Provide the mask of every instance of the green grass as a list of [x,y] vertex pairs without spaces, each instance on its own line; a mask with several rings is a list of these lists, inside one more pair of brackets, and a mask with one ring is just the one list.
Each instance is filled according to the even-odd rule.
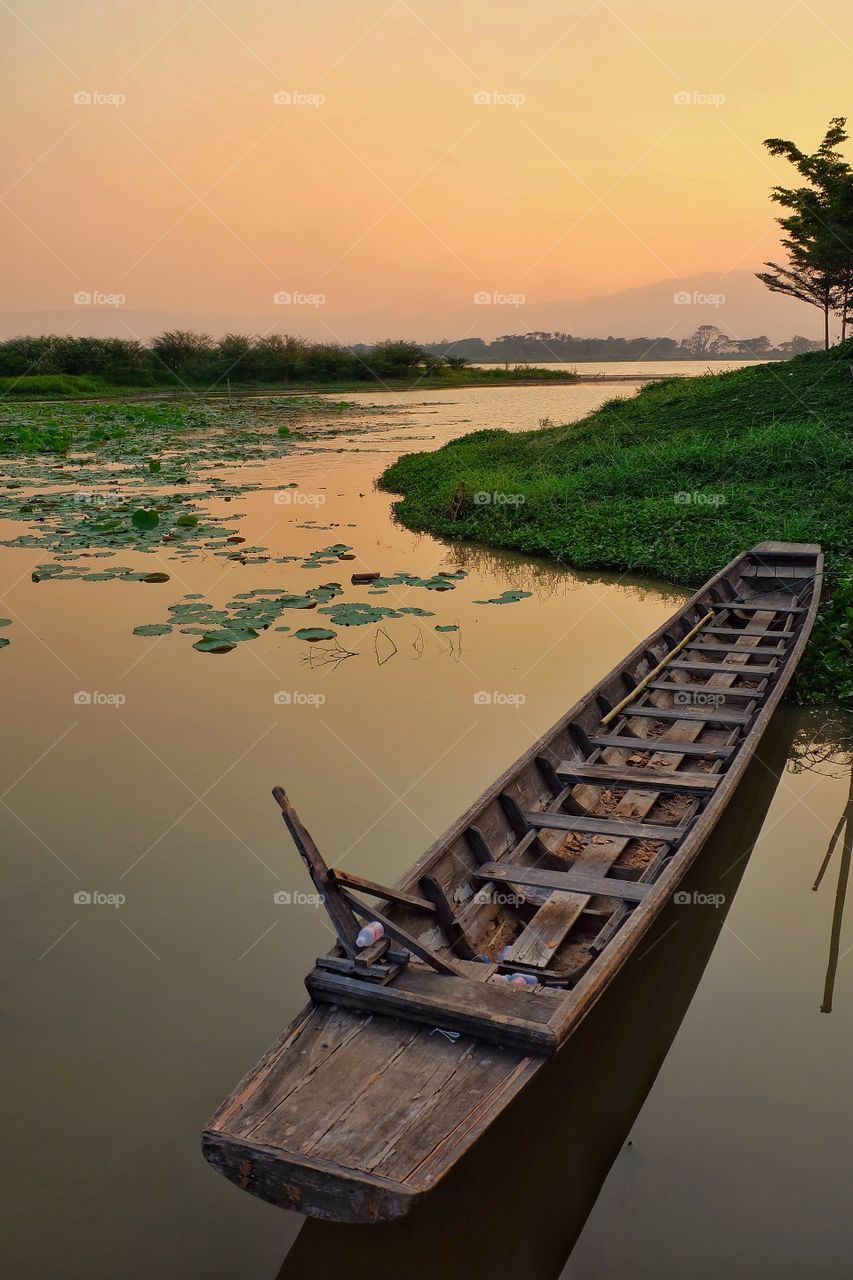
[[382,476],[382,487],[404,495],[396,514],[411,528],[549,556],[574,566],[659,575],[686,585],[698,585],[739,552],[765,539],[821,543],[827,555],[828,595],[797,686],[803,698],[853,700],[851,629],[853,622],[853,524],[850,481],[853,476],[853,342],[845,347],[727,373],[651,384],[630,400],[612,400],[578,423],[530,432],[482,431],[457,440],[432,453],[404,456]]
[[16,377],[0,377],[0,399],[31,400],[54,399],[162,399],[164,395],[182,398],[238,398],[260,394],[286,395],[292,392],[335,391],[424,390],[451,389],[480,385],[522,384],[544,382],[563,384],[577,381],[577,374],[538,367],[517,366],[512,368],[445,370],[434,375],[416,371],[404,377],[369,377],[356,381],[336,379],[247,383],[233,382],[229,393],[225,380],[182,380],[177,377],[142,377],[133,385],[119,385],[96,375],[45,374]]

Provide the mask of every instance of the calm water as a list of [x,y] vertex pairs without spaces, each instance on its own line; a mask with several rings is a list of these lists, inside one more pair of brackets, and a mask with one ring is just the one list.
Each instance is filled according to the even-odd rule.
[[[9,1273],[32,1278],[253,1277],[398,1274],[626,1277],[847,1275],[853,1228],[842,1207],[853,1122],[845,1093],[852,1047],[853,937],[838,905],[842,848],[836,848],[816,893],[811,888],[849,792],[848,723],[789,711],[778,718],[748,789],[695,874],[697,888],[726,896],[725,906],[672,908],[646,958],[625,973],[541,1089],[532,1092],[420,1217],[393,1228],[335,1228],[283,1213],[236,1191],[201,1161],[198,1134],[208,1115],[304,1002],[303,975],[330,940],[325,918],[298,898],[309,887],[268,791],[282,782],[330,861],[384,881],[394,880],[484,786],[684,597],[664,584],[590,578],[514,557],[443,545],[395,526],[373,479],[394,455],[485,426],[529,427],[580,416],[613,392],[585,387],[485,389],[382,397],[384,415],[365,412],[275,464],[249,464],[232,472],[301,496],[289,504],[257,491],[215,509],[240,518],[241,535],[275,555],[304,555],[335,542],[352,546],[355,560],[318,568],[162,557],[170,583],[30,581],[44,551],[0,548],[1,613],[14,619],[0,663],[6,686],[3,755],[5,1097],[9,1098],[4,1226]],[[201,593],[218,607],[242,591],[285,586],[295,593],[363,569],[422,576],[465,569],[453,592],[398,585],[380,602],[431,611],[339,630],[339,644],[310,645],[273,630],[223,656],[195,652],[188,634],[140,638],[132,628],[161,621],[183,592]],[[834,911],[838,923],[832,1013],[822,1013]],[[481,604],[512,587],[533,593],[508,606]],[[816,771],[801,760],[812,740],[828,758]],[[123,896],[121,904],[74,901],[78,894]],[[150,558],[121,553],[121,563],[151,569]],[[317,625],[317,610],[281,621]],[[111,700],[74,701],[82,690]]]
[[[709,373],[719,373],[763,362],[755,360],[737,360],[727,361],[677,360],[675,361],[632,361],[548,362],[544,367],[553,370],[575,371],[586,376],[599,373],[614,375],[621,374],[634,374],[659,377],[664,375],[699,376]],[[479,364],[474,367],[493,368],[493,364]]]

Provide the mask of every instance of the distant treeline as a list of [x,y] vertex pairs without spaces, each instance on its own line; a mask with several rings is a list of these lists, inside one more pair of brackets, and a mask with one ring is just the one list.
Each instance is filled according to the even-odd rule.
[[721,359],[765,359],[784,358],[818,349],[824,344],[796,335],[792,340],[775,345],[765,336],[740,339],[730,338],[713,325],[702,325],[688,338],[681,340],[663,337],[616,338],[584,338],[561,332],[536,331],[523,334],[505,335],[491,342],[473,338],[424,345],[424,349],[432,354],[461,356],[472,362],[550,362],[694,360],[698,358]]
[[[559,333],[508,335],[489,343],[479,339],[423,344],[402,340],[349,346],[311,342],[295,336],[273,334],[259,337],[231,333],[219,339],[186,331],[169,331],[146,343],[128,339],[61,336],[22,336],[0,342],[0,378],[22,379],[34,376],[70,375],[94,377],[107,384],[124,387],[175,385],[258,384],[344,384],[436,378],[457,379],[471,362],[527,366],[561,362],[738,358],[781,358],[814,349],[818,344],[801,337],[773,348],[766,337],[732,341],[713,326],[704,325],[689,339],[582,339]],[[521,367],[515,376],[534,374]]]
[[339,345],[309,342],[298,337],[277,335],[253,336],[229,334],[220,339],[185,331],[171,331],[158,336],[147,345],[135,340],[61,336],[23,336],[0,342],[0,377],[22,378],[33,375],[93,375],[107,383],[128,387],[167,384],[212,384],[227,379],[235,383],[285,383],[370,382],[438,375],[463,368],[467,360],[452,355],[445,357],[411,342],[391,340],[356,350]]

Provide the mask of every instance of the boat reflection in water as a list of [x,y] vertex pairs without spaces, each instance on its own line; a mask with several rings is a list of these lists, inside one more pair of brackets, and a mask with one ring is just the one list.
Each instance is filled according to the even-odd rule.
[[373,1226],[327,1223],[308,1218],[280,1270],[278,1280],[298,1280],[336,1274],[351,1280],[400,1275],[409,1280],[478,1280],[502,1275],[532,1280],[554,1280],[560,1273],[669,1050],[706,967],[761,828],[787,758],[794,730],[795,713],[782,707],[761,742],[761,759],[753,760],[706,847],[681,884],[679,894],[726,895],[723,905],[698,905],[688,912],[672,902],[567,1044],[449,1174],[405,1219]]

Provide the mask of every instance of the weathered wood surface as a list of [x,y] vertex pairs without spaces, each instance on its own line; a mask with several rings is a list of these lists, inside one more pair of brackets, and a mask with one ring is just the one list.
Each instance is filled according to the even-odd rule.
[[[730,626],[741,607],[742,571],[760,555],[783,557],[817,557],[817,548],[764,543],[723,570],[670,621],[637,648],[495,783],[414,866],[396,888],[403,896],[425,897],[422,876],[433,877],[446,907],[460,884],[496,883],[513,874],[567,877],[551,890],[528,886],[523,893],[542,904],[537,911],[470,899],[457,913],[473,943],[501,919],[514,921],[510,963],[551,970],[553,953],[572,940],[577,922],[605,909],[600,950],[590,945],[590,966],[571,991],[531,993],[486,981],[494,967],[454,961],[463,977],[440,975],[411,964],[386,985],[315,970],[309,979],[408,1006],[406,1016],[347,1007],[343,999],[309,1006],[227,1100],[204,1133],[205,1155],[218,1170],[252,1193],[303,1213],[349,1221],[374,1221],[401,1215],[459,1159],[486,1125],[535,1077],[552,1045],[562,1043],[638,943],[698,852],[734,789],[800,657],[817,609],[821,562],[815,558],[815,589],[805,604],[777,583],[767,600],[749,599],[750,627]],[[536,833],[518,834],[499,798],[508,794],[522,815],[550,821],[544,810],[576,802],[593,806],[610,777],[556,778],[562,789],[554,796],[554,771],[562,763],[566,770],[623,770],[628,789],[600,821],[636,823],[648,837],[669,777],[695,780],[695,792],[682,791],[678,821],[690,829],[669,861],[663,845],[635,882],[607,874],[628,846],[628,838],[608,834],[584,843],[566,872],[541,863]],[[648,736],[654,721],[630,706],[617,733],[596,734],[602,716],[596,693],[612,705],[664,656],[679,633],[696,624],[711,604],[738,642],[730,663],[692,663],[672,683],[696,675],[706,682],[687,688],[730,690],[757,702],[747,738],[744,725],[715,725],[713,714],[671,720],[659,739]],[[408,936],[437,930],[436,914],[398,900],[385,910]],[[520,1048],[465,1033],[475,1019],[493,1033],[504,1016]],[[787,647],[765,669],[765,634]],[[645,690],[641,707],[651,695],[671,710],[673,689]],[[456,1041],[443,1035],[448,1015],[461,1021]],[[708,774],[680,768],[688,758],[711,766]],[[635,769],[626,762],[638,751],[648,767]],[[448,944],[431,943],[445,961],[452,954]],[[737,688],[743,678],[763,681],[757,689]],[[565,835],[542,829],[539,838],[549,842]],[[643,895],[634,903],[614,896],[625,892]],[[472,827],[480,833],[480,847],[468,837]],[[595,893],[575,892],[584,883]]]
[[548,889],[588,895],[603,895],[628,901],[641,902],[649,891],[650,886],[643,885],[636,881],[618,879],[613,877],[587,875],[575,870],[564,872],[549,869],[505,866],[501,864],[486,864],[477,874],[485,879],[498,879],[511,884],[532,885]]
[[536,993],[503,984],[483,984],[466,977],[453,977],[410,969],[401,973],[393,983],[381,986],[315,969],[306,980],[308,991],[315,999],[371,1011],[416,1022],[427,1022],[430,1026],[463,1032],[504,1045],[539,1054],[551,1054],[557,1046],[548,1025],[553,1009],[553,997],[547,992]]
[[557,772],[563,781],[613,787],[635,785],[644,790],[653,790],[673,793],[700,794],[713,791],[719,782],[719,778],[705,773],[691,773],[686,771],[645,769],[616,764],[588,764],[568,760],[558,765]]
[[527,812],[525,817],[531,826],[594,835],[610,835],[626,839],[645,839],[673,841],[681,834],[676,827],[593,817],[584,818],[564,813],[539,813]]
[[[668,752],[679,756],[702,757],[710,759],[724,759],[732,755],[734,750],[733,746],[720,746],[702,743],[692,743],[678,744],[668,747],[666,739],[654,739],[654,749],[660,752]],[[631,752],[650,750],[649,738],[627,735],[596,735],[590,740],[595,747],[607,748],[611,747]]]

